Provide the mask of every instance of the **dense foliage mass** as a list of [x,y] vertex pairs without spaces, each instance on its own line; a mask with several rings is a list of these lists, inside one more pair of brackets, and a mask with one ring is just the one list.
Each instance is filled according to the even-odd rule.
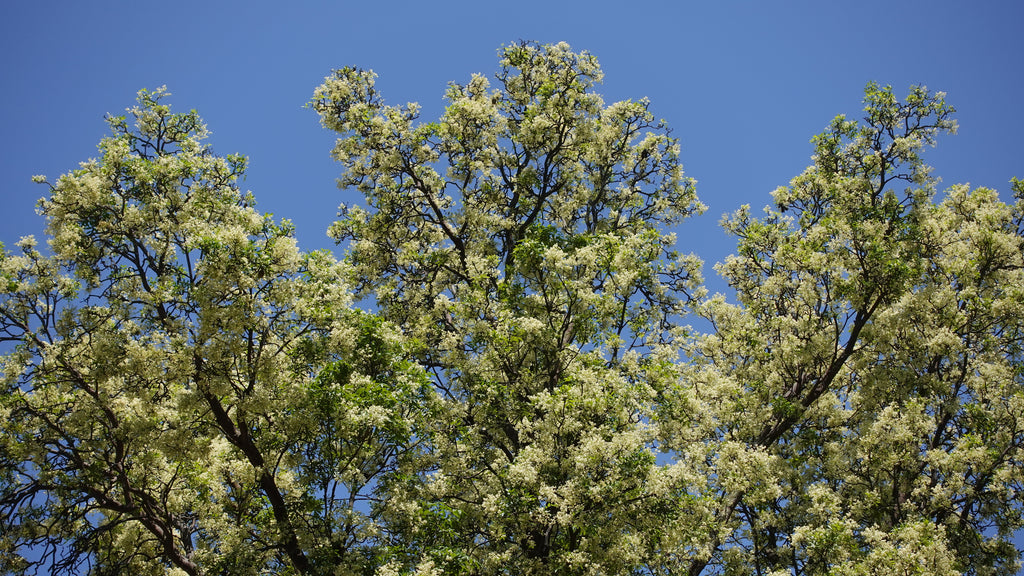
[[[916,86],[902,102],[886,87],[868,85],[862,122],[837,117],[814,142],[813,165],[776,193],[760,218],[744,207],[722,222],[737,239],[736,254],[716,267],[734,292],[727,297],[705,293],[697,256],[676,253],[671,229],[703,208],[680,166],[678,145],[644,100],[606,104],[594,91],[603,76],[593,55],[525,42],[503,48],[498,74],[448,86],[443,116],[423,123],[416,104],[385,104],[369,71],[344,67],[327,77],[309,104],[339,137],[332,153],[343,167],[340,186],[362,191],[366,207],[344,207],[330,233],[349,248],[345,260],[297,249],[290,224],[256,212],[252,197],[237,188],[245,158],[213,155],[197,113],[172,113],[161,90],[142,93],[127,117],[113,117],[99,157],[57,180],[39,206],[48,221],[49,250],[26,238],[0,256],[0,370],[0,571],[111,574],[754,574],[758,575],[1015,574],[1019,555],[1011,540],[1024,518],[1024,185],[1014,180],[1012,205],[990,190],[956,186],[939,194],[920,153],[956,125],[942,95]],[[354,308],[355,298],[367,298],[373,313]]]

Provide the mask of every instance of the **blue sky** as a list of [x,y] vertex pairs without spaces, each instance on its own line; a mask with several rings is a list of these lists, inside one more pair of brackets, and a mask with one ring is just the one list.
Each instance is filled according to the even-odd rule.
[[234,2],[179,0],[172,2],[6,2],[0,22],[0,240],[10,247],[20,236],[43,233],[33,205],[47,190],[29,181],[33,173],[55,178],[96,154],[96,144],[106,133],[104,113],[122,113],[139,89],[168,85],[176,109],[198,108],[212,132],[210,141],[219,154],[242,153],[251,159],[245,187],[253,192],[261,209],[295,222],[303,249],[332,247],[325,233],[339,203],[359,200],[333,185],[339,169],[328,157],[333,138],[303,104],[330,69],[353,64],[379,73],[378,87],[389,102],[420,101],[426,118],[442,110],[445,84],[496,70],[498,47],[522,39],[567,43],[598,56],[606,75],[601,91],[607,101],[650,97],[654,113],[668,122],[681,142],[685,172],[698,180],[698,193],[710,210],[679,228],[680,249],[699,253],[709,265],[731,253],[734,243],[717,228],[720,217],[746,203],[758,208],[769,202],[769,192],[802,171],[810,163],[810,139],[838,114],[858,115],[865,83],[891,84],[901,96],[912,83],[943,91],[959,112],[960,134],[943,137],[927,157],[945,185],[964,182],[996,188],[1008,199],[1009,178],[1024,175],[1024,117],[1019,106],[1024,89],[1024,51],[1020,38],[1024,1],[719,1],[483,1],[434,2],[354,1]]
[[1024,117],[1018,107],[1024,84],[1024,55],[1019,38],[1024,2],[894,2],[572,2],[524,0],[516,3],[474,2],[228,2],[183,0],[175,2],[10,2],[0,20],[0,48],[4,89],[0,91],[0,240],[9,246],[22,235],[42,232],[43,221],[34,214],[34,201],[47,191],[29,180],[33,173],[54,178],[96,155],[96,144],[107,131],[102,116],[131,106],[137,89],[167,85],[177,109],[196,108],[208,123],[216,152],[248,154],[251,168],[244,186],[253,192],[261,209],[295,221],[303,249],[333,246],[324,233],[340,202],[359,199],[334,187],[338,168],[327,155],[333,139],[303,105],[330,69],[352,64],[377,71],[380,89],[389,102],[420,101],[426,117],[441,110],[445,84],[496,70],[496,49],[515,40],[564,41],[598,56],[606,75],[601,91],[607,101],[649,96],[656,115],[667,120],[681,142],[684,166],[710,210],[679,228],[680,249],[699,253],[709,265],[731,253],[734,243],[718,230],[720,216],[747,202],[757,209],[769,202],[769,193],[809,165],[810,142],[837,113],[859,114],[863,87],[870,80],[893,85],[899,95],[916,82],[944,92],[959,111],[960,134],[944,137],[927,156],[945,185],[962,182],[1007,191],[1009,178],[1024,175]]

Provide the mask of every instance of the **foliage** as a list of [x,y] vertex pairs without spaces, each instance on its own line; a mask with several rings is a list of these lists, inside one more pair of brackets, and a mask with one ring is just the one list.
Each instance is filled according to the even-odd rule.
[[[956,128],[942,94],[917,87],[900,103],[888,87],[867,86],[863,123],[839,117],[815,140],[814,165],[774,194],[775,204],[758,220],[745,207],[722,222],[738,239],[738,252],[717,267],[738,295],[736,305],[717,297],[702,304],[701,311],[713,324],[715,332],[696,341],[684,381],[715,432],[703,440],[683,426],[669,442],[681,460],[707,461],[708,451],[694,442],[741,443],[740,457],[757,460],[756,473],[709,485],[700,495],[716,503],[709,527],[720,531],[707,542],[708,562],[748,566],[758,575],[780,570],[789,573],[1015,574],[1018,554],[1009,538],[1021,527],[1022,447],[1024,443],[1024,339],[1024,195],[1016,182],[1015,205],[1003,204],[992,190],[954,186],[939,199],[919,152],[941,132]],[[721,461],[707,475],[724,477]]]
[[423,371],[403,359],[402,343],[388,325],[350,309],[349,270],[326,253],[299,253],[289,225],[254,211],[252,197],[237,190],[245,158],[214,156],[202,141],[207,132],[195,112],[171,114],[160,91],[142,91],[129,116],[108,118],[114,135],[100,142],[101,157],[60,178],[39,207],[48,220],[51,256],[44,255],[29,237],[19,242],[20,254],[4,253],[0,338],[17,346],[3,357],[3,391],[0,403],[0,544],[0,569],[14,574],[39,568],[57,573],[331,573],[338,564],[357,566],[370,562],[383,508],[377,489],[391,476],[400,475],[418,450],[416,432],[431,403]]
[[[348,257],[364,291],[374,294],[382,315],[419,343],[419,357],[445,402],[446,417],[431,442],[436,471],[410,506],[403,549],[418,552],[398,567],[428,561],[448,573],[496,572],[545,573],[620,572],[641,565],[658,552],[657,530],[664,512],[678,508],[668,496],[680,486],[670,471],[656,464],[651,421],[657,398],[674,379],[676,320],[697,284],[697,259],[672,252],[674,237],[661,231],[702,208],[678,161],[678,146],[662,123],[654,121],[646,100],[605,104],[592,90],[602,75],[592,55],[571,53],[567,45],[543,46],[523,42],[503,49],[495,90],[482,75],[448,87],[446,110],[438,122],[418,123],[417,105],[387,106],[375,90],[373,73],[350,68],[338,70],[317,89],[312,103],[326,127],[340,133],[333,155],[345,167],[339,185],[361,189],[371,209],[349,208],[331,230],[339,240],[352,240]],[[452,528],[435,533],[419,526],[443,522]]]
[[[212,155],[196,113],[171,114],[161,90],[142,93],[128,117],[109,118],[114,135],[100,143],[101,158],[59,179],[39,208],[48,219],[51,256],[26,239],[0,259],[0,336],[6,344],[0,400],[0,572],[227,574],[925,574],[1013,575],[1019,557],[1010,537],[1024,525],[1024,347],[1024,184],[1015,180],[1011,205],[990,190],[955,186],[939,195],[921,153],[956,125],[943,95],[917,86],[900,102],[889,87],[868,84],[862,122],[838,116],[814,142],[813,165],[775,194],[761,218],[744,207],[722,221],[737,240],[737,253],[716,267],[736,296],[706,295],[697,257],[676,253],[671,228],[704,209],[680,166],[678,144],[644,99],[606,104],[594,90],[603,76],[593,55],[525,41],[502,48],[494,83],[482,76],[449,85],[441,118],[423,123],[417,104],[388,105],[377,92],[372,71],[337,69],[316,90],[310,105],[339,137],[332,153],[344,168],[339,183],[365,195],[366,207],[344,206],[330,233],[349,247],[345,260],[297,249],[288,224],[258,213],[237,186],[245,159]],[[372,301],[373,314],[352,308],[353,296]]]

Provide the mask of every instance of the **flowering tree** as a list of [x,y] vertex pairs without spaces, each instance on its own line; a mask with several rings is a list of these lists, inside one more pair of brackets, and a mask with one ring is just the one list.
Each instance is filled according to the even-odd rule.
[[349,270],[324,252],[298,252],[289,225],[254,211],[252,197],[237,190],[245,159],[214,156],[202,141],[207,132],[196,113],[172,114],[159,91],[142,91],[129,116],[108,119],[114,135],[100,143],[102,157],[59,179],[39,207],[48,220],[51,256],[45,256],[28,237],[0,260],[0,339],[15,346],[3,356],[0,401],[0,571],[111,574],[185,573],[192,574],[332,573],[336,565],[370,565],[382,507],[376,489],[416,457],[416,428],[432,396],[423,372],[403,360],[400,339],[386,324],[350,308]]
[[713,323],[713,333],[696,340],[679,391],[696,410],[679,415],[678,429],[668,441],[678,460],[704,469],[709,482],[696,493],[711,504],[704,551],[688,564],[692,576],[714,565],[728,572],[803,574],[1016,574],[1018,554],[1009,539],[1022,525],[1024,405],[1024,186],[1014,181],[1016,204],[1003,204],[992,190],[954,186],[936,202],[933,181],[919,154],[940,133],[957,127],[942,96],[916,86],[903,103],[889,89],[872,84],[866,90],[864,122],[838,117],[815,141],[814,165],[774,194],[774,203],[759,220],[745,207],[722,222],[738,239],[738,252],[717,267],[739,297],[735,305],[718,296],[701,304],[700,312]]
[[664,540],[658,533],[665,516],[679,510],[682,484],[676,470],[655,463],[654,408],[675,378],[679,314],[698,283],[698,260],[672,252],[674,238],[663,230],[702,208],[679,164],[677,143],[653,116],[645,99],[605,105],[592,88],[602,77],[593,55],[572,53],[565,44],[547,46],[523,43],[504,48],[494,89],[483,75],[448,88],[446,113],[436,122],[419,122],[417,105],[387,106],[375,90],[373,73],[350,68],[338,70],[317,89],[312,104],[326,127],[340,133],[333,155],[345,166],[339,185],[361,189],[371,209],[346,208],[331,232],[340,240],[351,240],[349,259],[362,291],[374,295],[381,314],[411,338],[444,404],[445,415],[430,444],[435,469],[417,489],[393,497],[408,499],[407,514],[392,520],[403,533],[395,568],[432,566],[447,573],[624,573],[647,565],[663,552]]
[[[938,196],[920,151],[956,125],[942,95],[916,86],[902,103],[887,88],[869,84],[862,123],[839,117],[815,141],[814,164],[782,189],[759,219],[745,206],[722,222],[737,239],[737,253],[718,266],[736,298],[704,293],[696,256],[677,254],[671,228],[703,209],[680,166],[678,145],[644,100],[605,104],[594,90],[602,75],[593,55],[524,41],[501,49],[498,74],[449,85],[442,117],[425,123],[416,104],[388,105],[376,91],[373,72],[345,67],[327,77],[309,103],[338,138],[333,154],[343,167],[340,185],[364,193],[366,207],[344,206],[330,233],[349,247],[346,260],[297,250],[289,225],[258,213],[237,186],[245,160],[213,156],[196,113],[172,114],[158,92],[142,92],[129,118],[114,118],[100,158],[59,179],[41,204],[51,238],[48,257],[28,238],[0,259],[0,338],[6,343],[0,397],[0,570],[5,572],[247,574],[841,574],[1014,574],[1019,554],[1009,539],[1024,523],[1024,184],[1015,181],[1012,205],[992,191],[956,186]],[[373,314],[351,308],[352,296],[372,299]],[[705,334],[685,327],[698,318]]]

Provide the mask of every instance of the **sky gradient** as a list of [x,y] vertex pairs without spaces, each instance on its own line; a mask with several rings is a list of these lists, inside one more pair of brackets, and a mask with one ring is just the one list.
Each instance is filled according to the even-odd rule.
[[1006,192],[1011,176],[1024,177],[1024,117],[1017,106],[1024,87],[1024,54],[1018,37],[1024,2],[905,2],[589,2],[527,1],[514,4],[485,2],[293,2],[200,2],[189,0],[171,3],[99,2],[10,2],[0,28],[5,90],[0,90],[0,203],[0,240],[10,247],[21,235],[42,233],[43,221],[34,214],[34,203],[47,189],[29,182],[34,173],[52,179],[97,155],[96,144],[107,132],[102,116],[133,106],[136,90],[167,85],[174,109],[197,109],[207,122],[215,152],[247,154],[251,164],[244,187],[254,192],[259,208],[295,222],[303,249],[333,246],[325,232],[340,202],[359,202],[359,197],[334,187],[339,167],[328,158],[333,136],[321,128],[313,111],[302,107],[331,68],[353,65],[376,70],[379,90],[390,103],[420,101],[427,121],[441,112],[446,83],[467,81],[474,72],[490,75],[497,69],[497,48],[520,39],[567,43],[597,55],[606,75],[600,91],[608,102],[649,96],[654,113],[668,122],[681,142],[685,172],[698,180],[698,193],[710,210],[679,227],[680,249],[700,254],[709,266],[730,253],[735,245],[717,226],[722,215],[748,203],[757,210],[770,201],[770,191],[786,183],[810,164],[811,139],[837,114],[859,115],[865,83],[890,84],[901,97],[912,83],[947,92],[961,125],[958,136],[943,136],[926,157],[946,185],[965,182]]

